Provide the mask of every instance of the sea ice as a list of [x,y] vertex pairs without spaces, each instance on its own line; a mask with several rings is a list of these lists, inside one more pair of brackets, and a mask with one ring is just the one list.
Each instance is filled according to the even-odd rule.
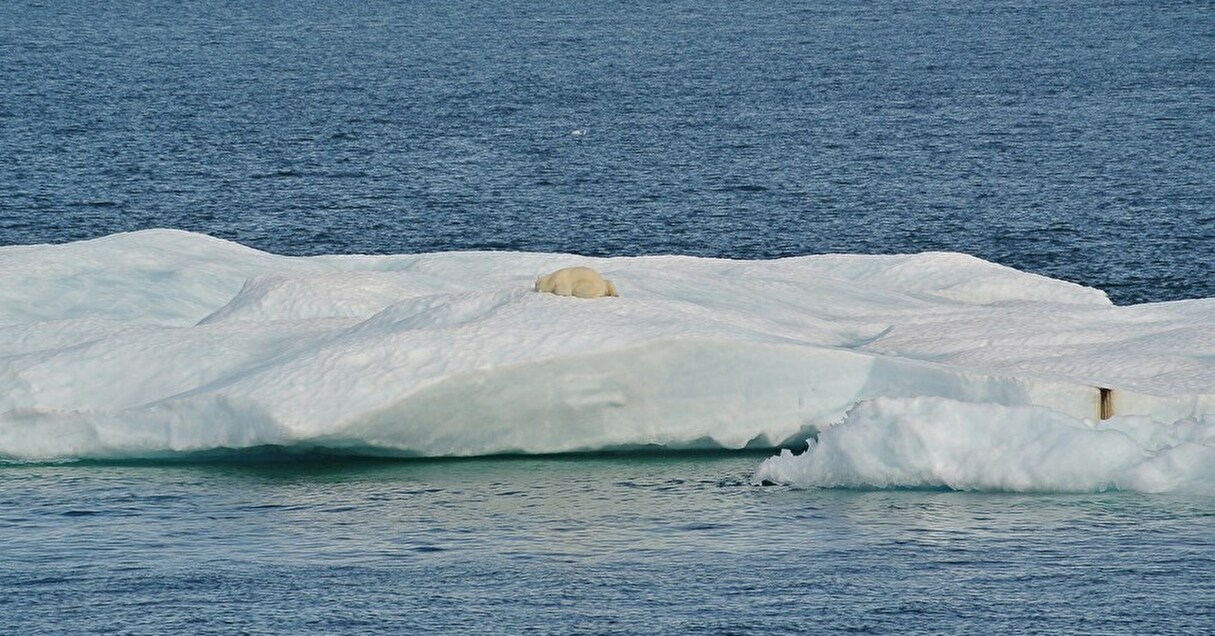
[[1181,490],[1215,492],[1215,418],[1162,423],[1143,416],[1116,416],[1099,424],[1039,406],[1006,406],[961,402],[939,398],[876,398],[858,403],[840,423],[823,431],[804,453],[795,454],[786,449],[758,467],[754,480],[820,487],[945,487],[962,490],[1089,492],[1116,489],[1152,492]]
[[[150,230],[67,244],[0,247],[0,458],[23,461],[142,456],[267,444],[345,449],[350,452],[432,456],[559,452],[655,445],[673,448],[771,446],[824,434],[808,457],[827,462],[833,439],[884,400],[942,399],[928,411],[882,407],[890,422],[951,421],[942,431],[961,430],[960,413],[985,417],[988,435],[1025,427],[1024,408],[1051,429],[1096,419],[1096,387],[1113,387],[1117,414],[1147,417],[1149,429],[1208,421],[1215,409],[1215,299],[1117,307],[1100,291],[951,253],[884,256],[824,255],[761,262],[671,256],[591,258],[560,254],[463,252],[391,256],[283,257],[181,230]],[[622,296],[588,301],[533,292],[536,276],[572,265],[592,267],[615,282]],[[764,478],[809,484],[866,482],[859,475],[769,469]]]

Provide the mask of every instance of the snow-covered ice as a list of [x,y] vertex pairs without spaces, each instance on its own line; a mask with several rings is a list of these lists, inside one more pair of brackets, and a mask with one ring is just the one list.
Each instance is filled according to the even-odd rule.
[[962,402],[934,397],[880,398],[859,402],[841,423],[824,430],[800,456],[786,450],[762,463],[754,480],[823,487],[943,487],[968,490],[1047,491],[1087,492],[1114,489],[1160,492],[1167,491],[1215,492],[1215,418],[1164,423],[1145,416],[1123,415],[1095,423],[1039,406],[1007,406]]
[[[538,253],[462,252],[391,256],[283,257],[181,230],[151,230],[68,244],[0,247],[0,458],[17,461],[156,456],[169,453],[273,445],[343,449],[353,452],[432,456],[559,452],[656,445],[673,448],[771,446],[819,437],[809,452],[770,459],[756,478],[810,485],[942,485],[961,488],[1171,489],[1167,465],[1210,460],[1215,416],[1215,298],[1119,307],[1098,290],[1021,272],[956,253],[880,256],[831,255],[752,262],[672,256],[600,258]],[[575,264],[593,267],[615,282],[622,297],[585,300],[532,292],[535,276]],[[1093,469],[1063,481],[1039,476],[1055,459]],[[1097,422],[1097,386],[1114,388],[1117,418]],[[1051,452],[1025,444],[988,462],[982,453],[1032,435]]]

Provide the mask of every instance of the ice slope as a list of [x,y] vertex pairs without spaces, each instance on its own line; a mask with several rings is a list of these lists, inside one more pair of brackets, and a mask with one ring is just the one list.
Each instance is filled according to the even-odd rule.
[[[1116,388],[1118,412],[1143,415],[1165,424],[1215,413],[1215,302],[1211,299],[1116,308],[1097,290],[1020,272],[953,252],[894,256],[815,256],[767,261],[739,261],[670,256],[602,259],[557,254],[468,252],[391,256],[282,257],[198,234],[153,229],[70,244],[0,247],[0,457],[15,460],[123,457],[272,444],[424,456],[560,452],[646,445],[735,448],[798,441],[841,421],[856,404],[875,398],[933,398],[1003,407],[1039,406],[1081,422],[1095,417],[1096,385]],[[570,265],[590,265],[617,283],[622,297],[588,300],[531,292],[535,276]]]
[[958,490],[1088,492],[1113,489],[1152,492],[1181,491],[1215,494],[1215,417],[1163,422],[1144,416],[1122,415],[1096,423],[1038,406],[1005,406],[963,402],[931,397],[877,398],[858,403],[842,422],[823,431],[803,454],[786,451],[765,461],[756,472],[755,481],[820,487],[923,488],[945,487]]

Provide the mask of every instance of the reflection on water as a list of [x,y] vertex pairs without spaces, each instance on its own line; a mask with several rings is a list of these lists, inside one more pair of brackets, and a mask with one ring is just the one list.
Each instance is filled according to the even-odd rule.
[[748,479],[763,455],[714,453],[647,456],[524,458],[448,461],[316,461],[274,464],[9,466],[0,470],[0,531],[5,547],[0,589],[0,629],[54,625],[86,631],[105,625],[147,633],[171,633],[186,606],[199,633],[239,626],[250,630],[354,633],[371,625],[494,633],[600,631],[675,633],[688,630],[791,631],[809,620],[823,629],[967,631],[993,623],[1007,630],[1139,632],[1151,625],[1199,629],[1215,609],[1215,500],[1120,493],[1057,496],[916,491],[824,491],[752,486]]

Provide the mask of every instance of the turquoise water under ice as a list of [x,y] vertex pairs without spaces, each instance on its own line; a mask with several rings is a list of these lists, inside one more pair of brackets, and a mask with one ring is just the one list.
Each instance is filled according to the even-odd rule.
[[1210,498],[1124,493],[1070,495],[904,491],[797,490],[748,484],[761,454],[690,454],[383,462],[342,460],[263,463],[0,466],[0,632],[14,634],[270,634],[463,633],[490,634],[1086,633],[1115,634],[1210,633],[1215,607],[1215,504]]

